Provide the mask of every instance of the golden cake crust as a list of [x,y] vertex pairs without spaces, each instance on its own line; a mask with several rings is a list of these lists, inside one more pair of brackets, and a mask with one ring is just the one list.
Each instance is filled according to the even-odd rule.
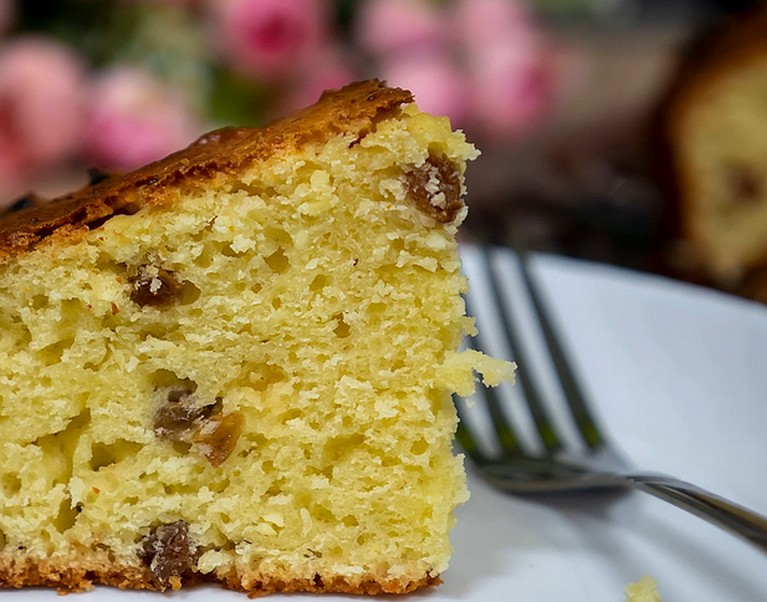
[[[293,152],[332,140],[336,146],[354,145],[383,121],[398,117],[400,106],[413,100],[410,92],[386,87],[381,81],[361,82],[324,95],[316,105],[263,129],[229,128],[207,134],[185,150],[129,174],[114,176],[76,193],[33,208],[0,216],[0,263],[9,271],[26,261],[12,262],[41,245],[59,251],[116,215],[128,215],[148,206],[172,206],[188,192],[197,193],[201,187],[213,188],[221,184],[220,174],[238,174],[254,165],[268,171],[272,166],[260,164],[273,158],[293,170]],[[354,594],[401,594],[440,583],[441,563],[419,560],[415,563],[392,561],[397,570],[386,569],[389,550],[380,552],[380,566],[374,562],[366,573],[314,575],[314,564],[300,573],[260,566],[258,560],[240,559],[224,565],[211,562],[198,570],[207,574],[195,574],[187,567],[172,575],[169,582],[158,583],[157,573],[146,566],[140,552],[121,555],[84,539],[41,560],[20,545],[13,545],[10,538],[0,553],[0,587],[47,586],[77,592],[98,583],[121,588],[159,590],[210,580],[253,596],[275,592],[332,592]],[[459,203],[462,186],[458,167],[446,156],[429,154],[421,171],[403,173],[403,193],[399,198],[415,202],[414,210],[421,210],[438,223],[449,224],[463,205]],[[439,189],[445,199],[440,207],[427,202],[435,174],[446,183]],[[444,464],[443,473],[455,481],[459,468],[451,454]],[[58,263],[60,254],[43,252],[22,258]],[[454,414],[441,410],[439,428],[454,428]],[[216,195],[217,209],[240,210],[237,201],[243,194],[226,204]],[[456,296],[462,282],[456,273],[438,270],[441,279],[454,278]],[[453,315],[455,338],[462,325],[459,316],[440,312],[440,316]],[[121,268],[118,274],[120,291],[130,274]],[[463,494],[463,483],[457,483],[453,495],[457,502]],[[402,222],[410,235],[411,220],[408,213]],[[77,259],[81,249],[75,247],[68,257]],[[411,236],[415,239],[423,234],[424,225]],[[456,312],[463,317],[462,305],[453,304]],[[444,253],[453,264],[451,246]],[[5,286],[15,288],[17,280],[9,280]],[[464,142],[458,142],[459,149],[468,154]],[[120,313],[112,302],[112,316]],[[93,305],[83,305],[89,316]],[[399,160],[401,150],[391,154]],[[452,409],[448,396],[444,402]],[[428,145],[419,142],[419,150]],[[137,522],[140,528],[149,522]],[[431,246],[428,258],[433,260]]]
[[117,587],[123,589],[155,589],[147,570],[134,567],[116,565],[106,561],[101,563],[84,565],[76,563],[58,565],[52,561],[31,562],[0,561],[0,586],[7,588],[19,588],[37,586],[55,587],[62,591],[75,592],[89,590],[96,583]]
[[187,148],[130,173],[110,177],[100,183],[27,210],[0,215],[0,263],[32,249],[42,241],[53,236],[58,240],[92,229],[114,215],[133,213],[145,205],[161,205],[172,201],[175,195],[169,194],[170,189],[183,183],[202,182],[219,173],[231,172],[249,163],[262,161],[275,155],[289,153],[309,144],[321,144],[334,136],[353,136],[357,141],[373,130],[379,121],[394,115],[401,105],[413,101],[413,95],[405,90],[389,87],[378,79],[351,84],[339,90],[325,92],[316,104],[263,128],[224,128],[204,135]]
[[[95,583],[125,589],[161,591],[154,582],[150,573],[146,568],[112,563],[105,559],[101,562],[58,562],[53,561],[31,562],[0,561],[0,586],[7,588],[18,588],[38,586],[55,587],[64,592],[90,591]],[[209,581],[218,582],[228,589],[247,593],[250,597],[278,593],[338,593],[359,595],[404,594],[423,588],[439,585],[442,581],[438,575],[425,574],[422,578],[415,580],[385,578],[378,580],[364,580],[358,583],[338,577],[326,582],[319,578],[309,579],[282,578],[278,575],[271,575],[266,579],[244,584],[237,571],[233,570],[229,573],[210,577]],[[184,586],[205,582],[205,578],[199,574],[183,577]],[[182,585],[180,580],[176,586]]]

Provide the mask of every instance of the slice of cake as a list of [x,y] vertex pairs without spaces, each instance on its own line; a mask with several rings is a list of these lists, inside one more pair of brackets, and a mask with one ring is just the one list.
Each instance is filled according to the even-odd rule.
[[686,269],[721,287],[767,301],[767,9],[760,8],[728,21],[705,33],[685,53],[678,71],[673,77],[661,111],[663,141],[670,159],[673,192],[678,204],[678,233]]
[[77,591],[98,583],[160,591],[200,580],[216,580],[233,589],[256,593],[279,591],[404,592],[436,583],[448,563],[453,509],[467,497],[461,459],[450,452],[456,420],[450,393],[472,391],[476,369],[492,384],[509,375],[509,365],[457,347],[463,334],[473,329],[459,294],[465,289],[454,234],[466,211],[462,201],[464,164],[478,153],[446,120],[420,113],[408,92],[367,81],[324,95],[317,105],[264,129],[225,129],[203,137],[187,149],[123,177],[114,176],[70,196],[2,216],[0,230],[0,584],[7,587],[42,585]]

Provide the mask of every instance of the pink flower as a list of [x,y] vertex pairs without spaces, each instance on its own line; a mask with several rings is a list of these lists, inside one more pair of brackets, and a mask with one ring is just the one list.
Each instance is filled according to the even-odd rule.
[[247,75],[260,78],[272,79],[284,77],[305,65],[309,59],[317,53],[327,41],[329,24],[329,6],[326,0],[221,0],[215,5],[213,17],[217,43],[224,58],[236,69]]
[[467,78],[453,65],[448,57],[441,53],[426,53],[409,56],[400,56],[384,64],[381,69],[382,75],[390,85],[406,88],[413,92],[416,102],[421,109],[432,114],[448,116],[453,124],[462,124],[467,115]]
[[365,0],[360,6],[356,26],[355,37],[359,45],[378,57],[399,53],[418,53],[444,47],[448,40],[449,28],[445,16],[436,3],[429,0]]
[[71,157],[79,147],[82,122],[84,67],[77,56],[66,47],[52,40],[38,37],[18,38],[0,51],[0,174],[4,177],[23,177],[27,174]]
[[552,78],[547,62],[539,60],[520,61],[518,56],[499,54],[492,60],[472,71],[471,96],[471,110],[473,118],[488,133],[498,136],[506,136],[519,133],[538,123],[548,108],[552,97]]
[[525,4],[514,0],[458,0],[453,17],[455,36],[462,46],[464,63],[470,78],[472,120],[490,134],[501,136],[515,135],[538,122],[548,107],[553,95],[554,83],[552,53],[546,40],[528,12]]
[[86,130],[85,135],[86,153],[90,160],[103,167],[130,169],[161,158],[188,145],[202,133],[203,127],[189,103],[177,90],[168,86],[140,68],[121,66],[104,73],[90,85]]
[[471,51],[500,45],[520,43],[519,36],[531,34],[537,36],[537,32],[532,25],[526,4],[516,0],[457,0],[453,8],[452,19],[453,26],[458,42],[463,45]]
[[337,89],[355,80],[354,71],[344,58],[343,52],[337,48],[328,48],[326,52],[318,54],[312,61],[307,64],[305,72],[298,73],[290,87],[289,91],[279,107],[279,114],[284,115],[311,105],[317,101],[325,90]]

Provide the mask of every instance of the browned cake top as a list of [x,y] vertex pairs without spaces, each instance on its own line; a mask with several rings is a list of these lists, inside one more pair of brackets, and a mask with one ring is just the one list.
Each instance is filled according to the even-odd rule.
[[708,87],[717,83],[719,78],[751,60],[763,58],[767,53],[767,8],[757,7],[719,22],[695,36],[681,52],[680,60],[672,76],[670,85],[664,96],[664,103],[672,105],[672,119],[678,119],[676,112],[684,112],[690,104],[706,98],[705,92]]
[[353,136],[358,140],[374,129],[377,122],[394,115],[401,105],[413,101],[412,94],[405,90],[388,87],[377,79],[351,84],[339,90],[327,91],[316,104],[263,128],[225,128],[206,134],[187,148],[127,174],[113,176],[77,192],[25,210],[0,214],[0,262],[32,249],[40,242],[53,234],[64,235],[96,227],[114,215],[133,213],[143,206],[161,204],[169,198],[168,190],[186,181],[206,179],[217,173],[233,172],[252,162],[300,148],[307,144],[321,144],[336,135]]

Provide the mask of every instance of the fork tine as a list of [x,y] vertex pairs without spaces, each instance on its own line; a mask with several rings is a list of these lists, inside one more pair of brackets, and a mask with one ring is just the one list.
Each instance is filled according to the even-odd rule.
[[603,447],[606,441],[593,416],[587,403],[581,387],[568,361],[554,330],[553,323],[545,306],[538,286],[531,273],[528,254],[520,240],[514,239],[514,245],[519,261],[519,269],[526,289],[539,324],[555,370],[558,376],[566,400],[582,438],[588,447],[593,450]]
[[480,254],[482,261],[482,267],[486,273],[496,307],[498,307],[504,332],[508,341],[517,364],[517,381],[521,387],[530,412],[542,443],[547,452],[554,453],[563,447],[559,436],[540,395],[538,389],[534,386],[531,374],[527,370],[525,366],[529,366],[523,344],[512,324],[513,319],[501,292],[499,282],[491,261],[488,250],[480,246]]
[[[487,410],[499,444],[504,455],[511,455],[518,454],[520,450],[518,439],[514,430],[503,414],[497,393],[491,388],[484,391]],[[489,459],[476,442],[475,438],[466,422],[460,403],[455,403],[459,419],[457,439],[466,452],[478,461],[488,461]]]

